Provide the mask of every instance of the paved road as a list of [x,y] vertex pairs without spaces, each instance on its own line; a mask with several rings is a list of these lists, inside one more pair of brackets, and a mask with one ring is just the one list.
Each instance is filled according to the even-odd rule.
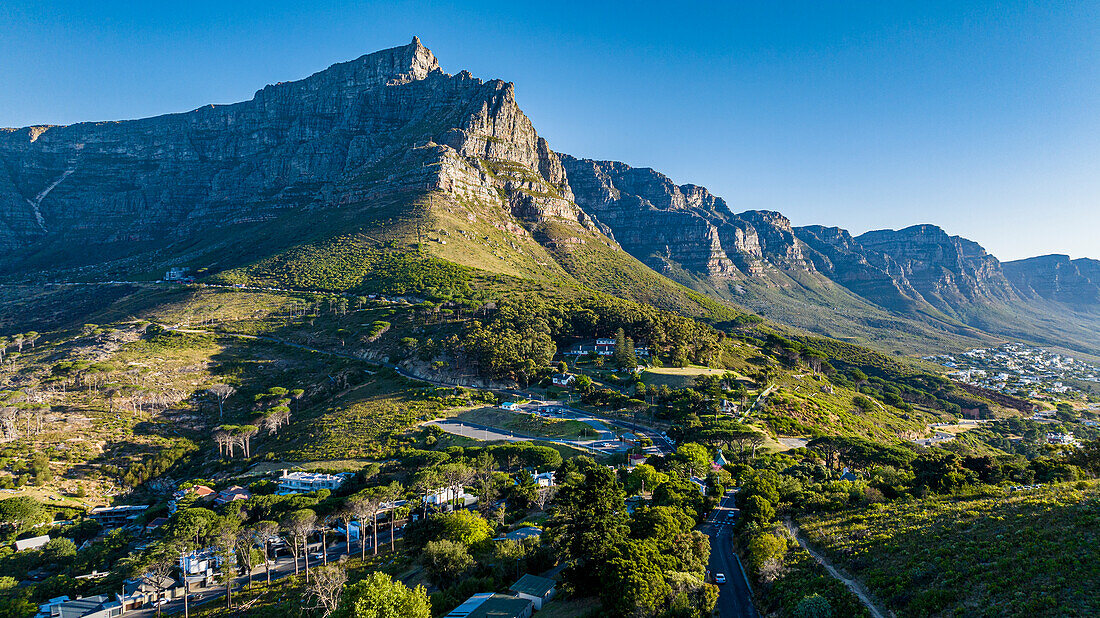
[[712,512],[702,529],[711,536],[711,550],[708,568],[711,574],[722,573],[726,578],[726,584],[719,584],[719,596],[716,609],[720,618],[758,618],[752,602],[752,593],[747,583],[741,563],[732,549],[733,521],[729,515],[736,512],[733,493],[728,493]]

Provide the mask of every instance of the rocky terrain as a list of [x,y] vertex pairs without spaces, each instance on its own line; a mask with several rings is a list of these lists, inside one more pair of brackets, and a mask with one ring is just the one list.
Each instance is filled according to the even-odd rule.
[[[655,170],[555,153],[519,107],[512,83],[444,73],[432,52],[415,39],[409,44],[335,65],[304,79],[265,86],[249,101],[138,120],[0,129],[0,277],[9,281],[67,280],[73,277],[147,278],[169,265],[185,263],[214,273],[251,264],[304,243],[352,233],[378,238],[402,221],[415,227],[418,246],[424,229],[437,231],[435,252],[452,261],[509,274],[508,264],[525,259],[526,274],[551,278],[572,276],[582,283],[633,277],[633,288],[653,286],[650,268],[694,289],[765,313],[784,305],[773,317],[829,335],[889,340],[931,329],[972,337],[978,331],[1027,337],[1048,330],[1042,319],[1065,312],[1063,339],[1088,342],[1099,327],[1100,262],[1049,256],[1003,264],[977,244],[929,224],[853,236],[843,229],[814,226],[796,228],[777,211],[733,212],[725,200],[696,185],[679,185]],[[479,230],[445,229],[455,221],[476,222],[509,235],[498,243]],[[439,195],[448,221],[430,209]],[[840,317],[826,329],[821,311]],[[631,285],[605,286],[617,294]]]

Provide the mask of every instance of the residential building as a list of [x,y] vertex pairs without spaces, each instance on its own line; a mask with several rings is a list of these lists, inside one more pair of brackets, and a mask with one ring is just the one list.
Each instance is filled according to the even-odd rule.
[[218,493],[215,499],[215,504],[219,506],[240,500],[246,500],[251,497],[251,493],[242,487],[238,486],[232,486],[232,487],[225,489]]
[[38,549],[44,546],[51,540],[47,534],[42,536],[39,536],[15,541],[14,547],[16,552],[33,549]]
[[1046,437],[1049,444],[1058,445],[1066,445],[1071,446],[1077,444],[1075,437],[1072,433],[1048,433]]
[[334,490],[340,487],[345,482],[345,477],[341,475],[333,475],[321,473],[297,472],[290,473],[284,469],[282,475],[278,480],[278,494],[304,493],[316,491],[323,489]]
[[551,487],[555,486],[554,473],[553,471],[546,472],[534,475],[534,480],[539,487]]
[[195,502],[215,499],[216,492],[211,488],[204,485],[195,485],[185,489],[181,489],[174,492],[168,506],[169,515],[173,515],[178,507],[178,503],[189,496],[195,496]]
[[460,487],[456,489],[452,487],[438,488],[435,492],[427,495],[425,500],[427,504],[438,505],[455,501],[457,500],[464,501],[466,496],[464,488]]
[[112,618],[123,615],[123,605],[117,600],[105,595],[98,595],[64,601],[50,606],[50,618]]
[[46,602],[39,605],[38,617],[47,617],[51,615],[53,607],[61,604],[70,600],[70,597],[66,595],[55,597],[50,599]]
[[534,610],[534,603],[529,599],[493,593],[476,593],[445,616],[445,618],[530,618]]
[[528,538],[537,538],[541,536],[542,530],[532,526],[526,526],[497,537],[493,540],[499,541],[508,540],[522,541]]
[[502,402],[499,407],[502,409],[512,411],[519,409],[519,404],[515,402]]
[[541,610],[544,603],[548,602],[553,599],[556,593],[556,580],[529,574],[525,574],[508,589],[519,597],[532,601],[535,611]]
[[147,524],[144,529],[145,534],[149,534],[151,533],[168,522],[168,519],[164,517],[158,517]]
[[576,379],[575,375],[569,374],[554,374],[552,378],[553,384],[559,386],[567,387],[574,383]]
[[171,267],[165,274],[164,281],[175,281],[194,280],[190,275],[191,268],[187,267]]
[[96,521],[106,528],[116,527],[132,523],[142,515],[149,507],[148,505],[123,505],[119,506],[97,507],[91,510],[89,514],[90,518]]
[[124,611],[129,611],[141,608],[154,603],[161,599],[172,599],[183,596],[184,587],[172,577],[162,577],[156,584],[150,576],[140,578],[130,579],[123,581],[123,594],[115,597],[123,606]]
[[644,453],[631,453],[627,455],[627,466],[632,468],[638,465],[645,463],[648,458],[648,455]]

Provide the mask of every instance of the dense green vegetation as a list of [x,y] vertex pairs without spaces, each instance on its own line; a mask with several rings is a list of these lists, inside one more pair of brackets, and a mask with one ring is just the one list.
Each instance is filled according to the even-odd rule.
[[1094,482],[1016,492],[986,491],[973,496],[939,497],[913,502],[893,502],[832,514],[822,514],[799,519],[811,542],[827,551],[830,556],[863,582],[899,616],[951,615],[1020,616],[1049,615],[1092,615],[1100,612],[1100,574],[1097,570],[1100,527],[1100,492]]

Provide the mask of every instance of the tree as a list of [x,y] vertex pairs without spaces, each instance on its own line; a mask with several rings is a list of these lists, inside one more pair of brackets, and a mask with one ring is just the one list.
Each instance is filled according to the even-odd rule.
[[599,581],[599,570],[628,532],[626,511],[623,492],[610,469],[596,464],[590,457],[579,457],[568,461],[558,473],[566,481],[561,484],[556,497],[556,506],[546,528],[549,537],[564,559],[570,563],[568,574],[575,585],[587,592],[594,592]]
[[[179,550],[176,546],[160,544],[146,558],[140,569],[142,582],[153,588],[158,602],[167,588],[171,577],[175,572],[179,554]],[[161,604],[156,605],[156,615],[161,616]],[[73,554],[75,555],[75,546]]]
[[390,506],[388,519],[390,532],[389,539],[391,552],[395,551],[395,541],[396,523],[399,508],[396,503],[404,494],[404,489],[402,485],[395,480],[382,489],[382,497]]
[[219,419],[223,418],[224,414],[224,404],[228,398],[232,396],[236,392],[235,388],[227,384],[216,384],[208,389],[208,392],[218,401],[219,407]]
[[421,555],[421,561],[428,572],[430,579],[436,584],[442,586],[455,580],[474,566],[475,562],[468,552],[465,545],[446,539],[428,542]]
[[796,618],[833,618],[833,613],[832,606],[826,598],[819,593],[815,593],[804,598],[796,605],[792,614]]
[[258,427],[251,425],[244,425],[236,428],[234,438],[237,444],[241,447],[244,457],[247,458],[251,456],[251,449],[250,451],[251,440],[258,432]]
[[393,580],[389,575],[376,571],[360,581],[346,587],[337,610],[332,614],[333,618],[431,618],[431,606],[426,589],[422,585],[411,590],[401,582]]
[[221,560],[222,572],[220,576],[226,587],[226,608],[232,608],[232,586],[237,574],[236,563],[236,551],[241,532],[241,520],[237,515],[228,514],[223,517],[219,517],[215,525],[213,535],[214,542],[218,555]]
[[308,549],[307,545],[308,537],[316,527],[316,514],[310,509],[301,509],[290,513],[284,518],[282,525],[285,534],[291,538],[291,547],[295,563],[295,574],[298,574],[298,547],[299,541],[305,557],[305,575],[307,583],[309,579],[308,560]]
[[333,514],[333,519],[339,522],[344,527],[345,531],[346,555],[350,555],[351,547],[351,541],[350,537],[351,523],[356,517],[349,504],[346,503]]
[[270,539],[279,533],[279,526],[275,521],[264,520],[255,523],[249,528],[254,541],[262,546],[265,571],[265,578],[268,585],[271,583],[271,576],[270,569],[271,557],[269,551],[270,543]]
[[752,495],[747,498],[742,513],[743,517],[746,522],[754,522],[761,525],[765,525],[774,520],[776,513],[775,509],[767,499],[758,495]]
[[668,481],[668,475],[658,471],[651,465],[643,463],[635,466],[628,476],[626,482],[626,489],[631,492],[644,494],[647,490],[651,492],[660,484]]
[[622,369],[634,369],[638,364],[634,349],[633,340],[627,337],[623,328],[619,328],[615,335],[616,346],[613,359],[617,366]]
[[710,468],[711,460],[710,455],[706,448],[699,444],[695,443],[684,443],[678,447],[676,453],[688,466],[693,476],[702,476]]
[[440,474],[446,486],[452,491],[453,501],[457,504],[459,490],[463,488],[468,481],[473,477],[473,471],[467,464],[460,462],[450,462],[439,467]]
[[[383,501],[378,492],[369,489],[358,493],[348,500],[348,507],[355,516],[359,525],[361,559],[365,561],[366,521],[369,517],[376,525],[378,515]],[[374,542],[374,553],[377,554],[377,526],[373,525]]]
[[32,498],[24,496],[19,496],[0,500],[0,523],[9,529],[15,535],[30,529],[36,524],[48,522],[51,517],[43,505]]
[[346,570],[338,565],[325,565],[314,569],[314,576],[307,588],[307,597],[314,600],[313,609],[320,609],[322,616],[326,618],[332,614],[337,608],[344,585],[347,580]]

